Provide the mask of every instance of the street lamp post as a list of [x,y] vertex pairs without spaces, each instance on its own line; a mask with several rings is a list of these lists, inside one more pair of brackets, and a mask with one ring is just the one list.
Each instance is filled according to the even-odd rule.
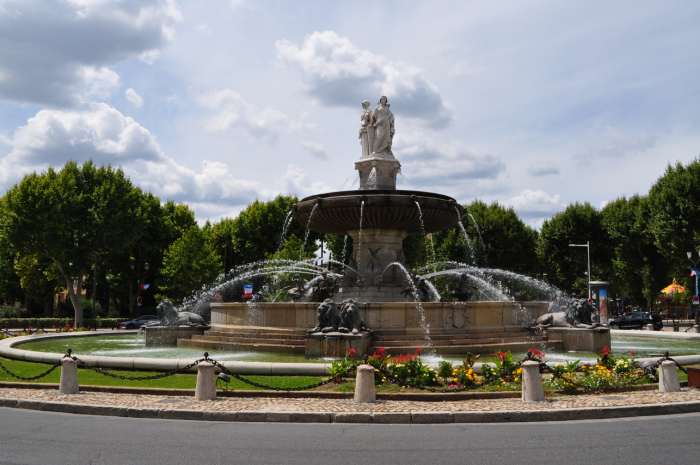
[[[693,263],[693,270],[695,275],[696,281],[696,288],[695,295],[696,297],[700,295],[698,292],[698,275],[700,271],[698,268],[698,262],[700,262],[700,250],[698,250],[699,260],[696,261],[692,260],[692,252],[687,252],[688,259]],[[695,325],[696,327],[700,326],[700,315],[698,305],[694,298],[693,304],[696,307],[694,311],[695,317]]]
[[588,240],[586,244],[569,244],[570,247],[585,247],[587,248],[588,264],[588,299],[590,302],[591,298],[591,287],[590,282],[591,282],[590,249],[590,244]]

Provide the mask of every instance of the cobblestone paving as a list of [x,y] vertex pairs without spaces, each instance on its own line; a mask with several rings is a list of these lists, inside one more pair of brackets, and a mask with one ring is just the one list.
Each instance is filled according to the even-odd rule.
[[161,410],[188,410],[237,412],[244,411],[271,412],[391,412],[489,412],[523,410],[556,410],[638,406],[695,402],[700,402],[700,390],[693,388],[686,388],[679,392],[663,393],[656,391],[643,391],[623,393],[552,397],[541,403],[527,403],[517,399],[486,399],[436,402],[414,401],[379,401],[375,403],[357,404],[350,399],[286,398],[268,398],[264,397],[250,398],[224,397],[211,401],[197,401],[193,397],[123,394],[85,392],[73,395],[62,395],[56,390],[47,390],[0,388],[0,398],[101,406],[156,409]]

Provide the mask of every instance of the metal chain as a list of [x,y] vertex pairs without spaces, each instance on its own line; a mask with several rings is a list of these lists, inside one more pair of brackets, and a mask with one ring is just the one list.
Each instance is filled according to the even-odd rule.
[[206,360],[205,357],[183,367],[156,375],[138,377],[132,376],[119,375],[106,371],[99,367],[92,366],[80,359],[74,356],[70,357],[80,364],[82,368],[91,370],[104,375],[117,379],[136,381],[155,380],[183,373],[196,366],[202,361]]
[[317,388],[333,382],[339,382],[342,377],[351,373],[359,364],[354,364],[344,371],[333,376],[321,382],[306,386],[291,388],[284,388],[266,385],[252,381],[232,372],[219,362],[208,358],[207,361],[220,368],[222,372],[240,381],[255,387],[268,390],[281,391],[300,391]]
[[0,362],[0,368],[4,371],[9,375],[14,378],[25,381],[31,381],[36,380],[42,378],[46,376],[52,372],[62,364],[58,363],[55,364],[45,372],[39,375],[32,377],[23,377],[13,373]]

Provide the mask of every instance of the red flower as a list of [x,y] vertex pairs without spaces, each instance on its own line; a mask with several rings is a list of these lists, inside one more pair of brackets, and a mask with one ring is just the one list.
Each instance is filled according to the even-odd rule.
[[356,354],[356,351],[354,349],[350,349],[348,352],[349,357],[354,358]]
[[634,356],[635,352],[636,351],[631,350],[629,351],[628,351],[630,355]]
[[384,356],[385,354],[385,350],[382,348],[381,347],[378,351],[378,353],[380,356]]

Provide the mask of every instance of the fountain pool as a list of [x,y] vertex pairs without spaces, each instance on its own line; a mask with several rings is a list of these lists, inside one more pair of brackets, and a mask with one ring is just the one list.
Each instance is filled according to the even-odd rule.
[[[202,350],[180,347],[145,347],[142,340],[136,338],[135,333],[87,337],[65,338],[35,338],[14,347],[24,350],[49,353],[63,354],[69,346],[76,355],[89,355],[105,357],[128,357],[174,359],[196,359],[202,356]],[[672,356],[700,354],[700,339],[677,339],[646,337],[616,334],[612,337],[611,352],[616,355],[628,356],[631,349],[637,358],[643,358],[669,351]],[[331,359],[325,358],[309,359],[300,354],[280,354],[245,351],[220,351],[214,350],[209,352],[212,358],[223,361],[265,362],[282,363],[328,363]],[[547,361],[554,362],[568,360],[594,360],[598,357],[595,353],[581,352],[572,353],[552,351],[546,345],[534,343],[533,347],[545,352]],[[422,356],[424,362],[433,363],[444,359],[460,364],[467,354],[451,354],[440,356]],[[388,354],[395,356],[407,351],[399,349],[389,349]],[[526,352],[513,351],[515,360],[524,358]],[[494,359],[486,353],[480,359]]]

